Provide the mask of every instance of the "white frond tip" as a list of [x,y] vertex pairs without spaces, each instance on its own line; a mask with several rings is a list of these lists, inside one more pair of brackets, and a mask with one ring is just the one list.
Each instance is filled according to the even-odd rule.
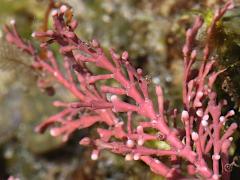
[[141,139],[138,139],[137,143],[140,147],[141,146],[144,144],[144,140],[140,138]]
[[60,101],[55,101],[51,104],[56,107],[60,107],[64,106],[64,103]]
[[220,116],[219,120],[220,122],[224,122],[225,121],[225,117],[224,116]]
[[208,125],[208,124],[207,120],[202,120],[201,123],[203,127],[207,127]]
[[194,49],[191,53],[191,59],[195,59],[197,55],[197,51],[195,50]]
[[155,163],[160,164],[160,161],[159,160],[155,158],[154,161]]
[[234,8],[235,6],[235,4],[233,0],[232,0],[228,2],[230,3],[229,4],[227,8],[229,10]]
[[59,131],[55,128],[51,128],[50,131],[50,135],[54,137],[58,136],[59,135]]
[[[199,101],[200,102],[196,102],[193,104],[197,107],[202,107],[202,103]],[[189,99],[189,101],[190,101],[190,100]]]
[[139,125],[138,127],[137,125],[137,133],[143,133],[143,127]]
[[91,43],[94,48],[98,48],[100,46],[99,42],[95,39],[93,39]]
[[191,136],[193,141],[197,141],[199,137],[198,133],[196,132],[192,132]]
[[192,32],[193,32],[191,28],[189,28],[186,32],[186,36],[189,37],[191,36]]
[[116,95],[112,95],[110,98],[111,102],[118,100],[118,97]]
[[97,150],[93,150],[92,154],[91,155],[91,159],[93,160],[97,160],[99,156],[98,155],[98,151]]
[[133,156],[130,154],[126,154],[125,159],[126,161],[130,161],[133,160]]
[[215,174],[212,176],[212,179],[215,180],[219,180],[219,175]]
[[81,139],[79,143],[79,144],[84,146],[88,146],[91,142],[90,138],[86,137],[85,137]]
[[16,22],[15,19],[11,19],[13,20],[10,20],[10,24],[13,25],[15,25]]
[[196,113],[198,117],[202,117],[203,115],[203,110],[202,109],[198,109],[196,112]]
[[235,115],[235,111],[234,110],[230,110],[228,114],[230,115],[228,116],[234,116]]
[[128,139],[126,143],[127,147],[132,148],[134,147],[134,141],[130,139]]
[[182,49],[182,51],[185,57],[186,55],[187,57],[187,54],[189,50],[190,49],[186,46],[188,45],[184,45]]
[[144,74],[143,73],[143,70],[140,68],[137,69],[137,74],[140,75]]
[[31,37],[35,38],[36,37],[36,33],[34,31],[31,35]]
[[124,51],[122,54],[122,59],[124,60],[128,60],[128,56],[129,56],[127,51]]
[[205,114],[202,119],[203,121],[207,121],[209,119],[209,115],[207,114]]
[[212,157],[213,160],[219,160],[221,158],[219,154],[214,154]]
[[139,160],[140,158],[140,154],[137,153],[133,155],[133,159],[135,160]]
[[65,5],[62,5],[60,8],[61,13],[65,13],[68,9],[69,8]]
[[58,11],[59,10],[56,9],[52,10],[51,15],[53,16],[57,16],[58,15]]
[[161,81],[159,77],[153,77],[152,82],[157,85],[159,85]]
[[202,91],[198,91],[196,95],[199,99],[200,98],[204,95]]
[[182,120],[186,120],[189,119],[189,115],[188,111],[184,110],[182,112],[181,118],[182,116]]

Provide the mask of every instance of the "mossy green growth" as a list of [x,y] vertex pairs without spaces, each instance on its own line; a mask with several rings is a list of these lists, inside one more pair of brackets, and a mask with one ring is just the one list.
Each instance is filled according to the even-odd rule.
[[152,148],[164,150],[170,150],[171,148],[169,144],[167,142],[163,141],[149,141],[145,143],[146,146]]
[[216,49],[216,53],[218,57],[218,69],[225,69],[225,72],[221,74],[219,79],[217,83],[217,88],[220,94],[224,94],[224,98],[227,94],[235,107],[239,106],[240,93],[240,77],[236,74],[240,73],[240,30],[240,8],[236,7],[231,10],[229,10],[219,22],[213,39],[214,45]]

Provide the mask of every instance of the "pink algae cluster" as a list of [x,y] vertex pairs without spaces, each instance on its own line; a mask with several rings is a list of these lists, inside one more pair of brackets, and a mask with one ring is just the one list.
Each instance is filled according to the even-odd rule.
[[[151,99],[148,91],[149,83],[144,77],[142,69],[136,69],[132,66],[126,51],[120,55],[110,48],[110,58],[106,55],[98,42],[93,39],[90,44],[83,41],[74,32],[77,26],[77,21],[73,19],[67,21],[65,17],[70,8],[64,5],[52,12],[53,28],[44,32],[35,32],[31,35],[40,41],[40,48],[45,51],[45,56],[40,55],[31,43],[24,41],[17,33],[14,20],[10,26],[5,26],[6,37],[8,41],[32,56],[34,60],[32,67],[41,72],[49,74],[60,84],[72,93],[76,98],[76,102],[65,102],[57,101],[52,104],[63,110],[45,120],[36,128],[36,132],[43,132],[49,127],[51,136],[62,136],[65,142],[73,132],[80,129],[89,128],[98,123],[97,138],[86,137],[80,140],[81,145],[93,147],[91,158],[97,160],[101,151],[106,150],[123,155],[127,161],[134,160],[141,160],[155,173],[170,179],[180,179],[186,176],[181,172],[182,164],[186,164],[187,178],[194,178],[201,177],[205,179],[230,179],[230,173],[225,169],[229,162],[229,150],[232,140],[232,136],[237,128],[237,124],[233,123],[226,128],[225,123],[236,113],[232,110],[222,115],[222,108],[227,105],[226,100],[217,100],[217,94],[213,89],[214,82],[222,71],[214,71],[213,67],[217,59],[212,55],[211,39],[213,35],[216,24],[228,9],[232,8],[233,4],[229,0],[224,6],[216,11],[211,24],[207,30],[206,43],[201,51],[194,46],[197,34],[203,23],[202,18],[197,17],[193,25],[186,33],[186,41],[183,47],[184,65],[183,90],[183,104],[184,109],[179,117],[176,108],[169,114],[164,105],[164,98],[161,86],[155,86],[157,102],[157,109],[154,105],[153,99]],[[149,141],[164,141],[169,144],[170,149],[156,149],[145,145]],[[50,48],[53,43],[58,44],[61,57],[60,65]],[[105,74],[96,74],[88,69],[88,64],[104,69]],[[193,66],[200,55],[202,60],[199,69],[193,73]],[[110,79],[116,81],[114,86],[103,84]],[[125,120],[119,119],[119,112],[125,113]],[[162,157],[168,157],[168,163],[162,162]],[[135,120],[135,116],[142,116],[141,120]],[[154,129],[153,133],[149,133],[148,129]],[[177,123],[180,119],[181,125]],[[101,127],[100,123],[105,124]]]

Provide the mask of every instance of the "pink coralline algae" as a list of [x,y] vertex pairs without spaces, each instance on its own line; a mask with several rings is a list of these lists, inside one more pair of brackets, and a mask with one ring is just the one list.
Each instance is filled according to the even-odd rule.
[[[179,114],[175,108],[170,114],[164,106],[164,98],[161,86],[155,86],[158,108],[155,108],[153,100],[148,93],[149,83],[144,76],[142,69],[136,69],[132,66],[126,51],[120,55],[110,48],[110,58],[105,54],[98,41],[94,40],[90,43],[83,42],[74,32],[77,26],[77,21],[73,19],[67,21],[65,17],[69,7],[64,5],[52,12],[53,24],[53,29],[45,32],[35,32],[31,35],[41,42],[40,47],[45,53],[45,57],[38,52],[31,43],[23,41],[16,30],[15,22],[5,27],[6,37],[8,41],[35,58],[32,67],[41,72],[49,74],[60,84],[72,93],[76,98],[76,102],[65,102],[57,101],[52,104],[62,109],[62,111],[48,118],[36,127],[36,132],[42,133],[49,127],[51,136],[62,136],[64,140],[68,140],[69,136],[76,130],[90,127],[97,124],[97,138],[85,137],[79,141],[82,146],[89,146],[93,148],[91,159],[97,160],[101,151],[106,150],[125,156],[125,160],[141,160],[155,173],[170,179],[193,178],[214,179],[230,179],[230,173],[225,168],[229,162],[229,150],[232,140],[232,136],[238,127],[236,123],[232,123],[228,126],[224,125],[234,114],[234,109],[222,115],[222,108],[227,105],[226,100],[218,100],[213,88],[215,80],[222,71],[217,71],[213,69],[216,59],[212,54],[211,40],[217,23],[227,10],[232,8],[233,4],[229,0],[222,8],[217,10],[210,25],[207,30],[205,43],[203,49],[195,47],[195,42],[198,31],[202,27],[203,21],[201,17],[197,17],[192,27],[186,31],[186,41],[183,47],[184,65],[183,90],[183,111]],[[163,149],[151,148],[145,144],[149,141],[165,141],[170,147]],[[63,68],[59,64],[49,46],[53,43],[58,44]],[[105,74],[95,74],[88,69],[89,65],[104,69]],[[202,60],[197,73],[193,66],[199,56]],[[114,86],[103,84],[110,79],[115,80]],[[163,157],[168,157],[168,163],[162,161]],[[119,111],[125,113],[120,119]],[[140,120],[135,120],[136,116],[141,116]],[[149,129],[155,130],[149,133]]]

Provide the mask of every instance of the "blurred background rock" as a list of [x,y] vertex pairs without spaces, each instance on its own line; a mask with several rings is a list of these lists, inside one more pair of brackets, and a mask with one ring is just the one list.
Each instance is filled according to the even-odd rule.
[[[117,180],[126,179],[163,179],[154,175],[141,162],[124,162],[124,158],[105,152],[97,162],[90,160],[90,149],[84,149],[78,145],[79,138],[89,132],[83,131],[75,133],[69,142],[64,143],[59,139],[54,139],[47,133],[41,135],[34,133],[33,129],[40,121],[57,111],[50,103],[55,99],[70,100],[74,98],[59,86],[53,84],[57,92],[54,97],[49,97],[46,92],[41,92],[36,86],[36,74],[29,69],[32,60],[2,40],[0,44],[0,179],[5,179],[10,175],[24,179],[44,180],[59,179],[80,179],[84,180],[111,179]],[[128,50],[133,64],[144,69],[146,77],[155,84],[161,84],[164,88],[165,93],[172,105],[179,105],[181,97],[182,69],[182,61],[181,48],[184,42],[184,35],[186,28],[190,27],[195,14],[202,13],[202,9],[217,7],[222,2],[217,0],[136,0],[65,0],[64,2],[73,7],[75,17],[78,19],[79,25],[77,32],[79,36],[87,42],[96,37],[106,50],[113,46],[120,54],[123,50]],[[24,38],[29,39],[33,30],[41,28],[49,2],[48,0],[0,0],[0,28],[12,19],[16,20],[18,30]],[[4,36],[2,30],[0,30],[0,37]]]

